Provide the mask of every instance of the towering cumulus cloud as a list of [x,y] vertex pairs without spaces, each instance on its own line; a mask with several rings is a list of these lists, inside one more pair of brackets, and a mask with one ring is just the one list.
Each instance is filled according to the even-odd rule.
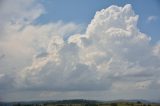
[[[85,33],[80,33],[80,26],[73,23],[65,24],[62,22],[46,24],[47,25],[38,25],[26,24],[21,30],[13,29],[12,30],[17,36],[12,36],[6,40],[0,42],[0,47],[3,51],[4,47],[9,48],[5,43],[7,42],[16,43],[15,39],[18,38],[22,44],[21,46],[17,45],[14,49],[26,47],[27,48],[25,52],[32,51],[29,53],[24,53],[22,57],[12,54],[17,60],[21,59],[23,67],[19,66],[20,68],[15,69],[16,71],[10,70],[6,68],[7,72],[1,70],[0,79],[0,85],[5,87],[0,87],[1,91],[5,91],[4,88],[12,89],[13,92],[18,90],[32,94],[33,91],[38,92],[51,92],[57,96],[57,93],[64,92],[60,95],[64,95],[72,97],[93,97],[95,93],[99,97],[109,97],[105,93],[109,95],[111,99],[119,96],[114,95],[120,95],[119,97],[130,98],[153,98],[149,95],[154,95],[156,99],[159,95],[160,83],[160,60],[159,45],[154,46],[149,44],[151,39],[137,28],[138,15],[136,15],[132,9],[131,5],[128,4],[123,7],[112,6],[97,12],[91,22],[88,26]],[[8,58],[4,51],[3,58],[0,58],[0,64],[3,64],[3,67],[7,67]],[[24,57],[24,55],[30,56],[34,57],[31,59]],[[71,34],[67,40],[64,35]],[[46,94],[38,95],[36,96],[46,96]],[[6,64],[1,63],[1,61],[5,61]],[[13,63],[14,66],[19,63]],[[25,39],[21,39],[21,35]],[[11,72],[15,74],[10,75]],[[58,96],[59,98],[64,96]],[[90,94],[94,92],[94,94]]]

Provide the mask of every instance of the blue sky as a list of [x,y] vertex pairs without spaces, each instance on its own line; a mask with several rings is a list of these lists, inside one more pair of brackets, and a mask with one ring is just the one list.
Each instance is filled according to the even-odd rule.
[[[39,18],[38,20],[35,20],[39,23],[44,23],[55,22],[61,20],[65,22],[73,22],[81,24],[88,25],[93,18],[95,14],[96,11],[109,7],[110,5],[114,5],[123,6],[126,4],[131,4],[133,9],[134,9],[135,13],[139,15],[138,27],[139,27],[141,31],[152,37],[152,43],[155,43],[159,38],[160,40],[160,29],[159,31],[160,25],[160,1],[158,0],[66,0],[68,1],[60,0],[41,0],[41,2],[44,6],[46,10],[46,13],[40,17]],[[152,16],[156,18],[149,20],[148,19],[149,17],[153,17]]]

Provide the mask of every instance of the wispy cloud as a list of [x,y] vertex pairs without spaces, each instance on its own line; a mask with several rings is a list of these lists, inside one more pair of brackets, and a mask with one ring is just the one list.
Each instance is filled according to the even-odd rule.
[[149,16],[147,19],[148,22],[156,21],[158,18],[157,16]]

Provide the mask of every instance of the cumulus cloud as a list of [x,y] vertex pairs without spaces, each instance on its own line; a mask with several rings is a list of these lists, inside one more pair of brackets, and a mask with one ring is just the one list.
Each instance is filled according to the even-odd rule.
[[[66,39],[69,34],[71,34],[78,33],[82,31],[82,29],[81,25],[79,25],[72,23],[66,23],[66,24],[60,21],[59,22],[44,24],[46,25],[34,25],[33,23],[38,17],[44,13],[44,7],[36,1],[34,0],[23,1],[19,0],[15,0],[14,2],[6,0],[7,1],[2,1],[3,5],[1,7],[0,13],[0,17],[2,21],[0,23],[1,30],[0,31],[0,66],[0,74],[4,76],[0,78],[2,82],[0,86],[10,86],[15,85],[16,74],[18,73],[26,67],[30,65],[31,65],[33,58],[36,57],[36,58],[44,56],[47,51],[45,51],[52,36],[57,35],[64,37]],[[11,80],[6,80],[8,79],[13,79]],[[4,82],[4,81],[8,81],[9,82]],[[12,6],[9,5],[12,4]]]
[[[0,69],[0,84],[8,88],[7,86],[11,86],[13,90],[18,91],[16,90],[31,92],[35,91],[40,92],[40,91],[63,92],[71,92],[65,95],[74,95],[73,97],[78,96],[73,92],[78,92],[78,95],[84,95],[90,97],[91,91],[99,93],[100,92],[106,92],[114,95],[116,94],[125,94],[125,92],[132,92],[131,97],[138,97],[141,90],[147,93],[160,88],[160,81],[159,77],[160,73],[160,69],[159,46],[155,45],[155,46],[150,45],[151,38],[140,31],[137,27],[138,16],[134,12],[131,5],[129,3],[123,7],[114,6],[114,5],[100,11],[97,11],[94,17],[84,33],[81,33],[81,26],[73,23],[62,23],[64,22],[51,23],[43,25],[33,25],[32,23],[42,12],[41,7],[37,16],[33,16],[36,14],[27,13],[24,17],[29,17],[29,22],[18,21],[19,25],[15,22],[4,27],[5,31],[5,35],[4,39],[0,41],[0,49],[5,56],[5,59],[0,59],[0,65],[4,67]],[[11,67],[16,67],[13,72]],[[83,93],[88,91],[87,95]],[[120,88],[122,92],[118,92]],[[154,96],[158,97],[158,93]],[[0,88],[2,91],[5,88]]]
[[159,44],[155,45],[154,49],[153,47],[153,52],[155,56],[160,57],[160,44],[158,43]]

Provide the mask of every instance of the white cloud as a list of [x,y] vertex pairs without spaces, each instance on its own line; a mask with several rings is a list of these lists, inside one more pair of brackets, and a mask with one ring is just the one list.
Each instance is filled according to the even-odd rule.
[[155,45],[154,49],[153,47],[153,52],[155,56],[160,57],[160,44],[158,43],[159,44]]
[[148,22],[154,21],[158,19],[158,17],[156,16],[149,16],[147,19]]
[[[4,66],[0,70],[0,84],[7,88],[12,86],[12,90],[17,92],[19,90],[24,93],[32,95],[33,91],[37,92],[41,92],[41,95],[36,94],[38,98],[44,95],[44,92],[55,92],[57,96],[60,92],[64,92],[68,95],[73,95],[71,98],[78,95],[90,97],[92,91],[98,94],[100,92],[105,92],[116,95],[116,93],[125,95],[125,92],[132,92],[132,95],[127,98],[134,97],[138,97],[139,93],[142,89],[146,92],[153,92],[153,90],[160,88],[159,84],[160,64],[159,51],[159,46],[155,45],[155,46],[150,45],[151,38],[140,32],[137,27],[138,15],[135,14],[130,4],[123,7],[114,6],[98,11],[84,33],[80,34],[82,30],[81,26],[73,23],[68,23],[66,24],[62,22],[52,23],[41,25],[32,25],[32,22],[43,13],[39,3],[37,8],[31,7],[33,12],[24,14],[28,10],[24,9],[20,15],[17,11],[17,17],[11,25],[6,22],[0,26],[4,28],[3,35],[3,39],[0,40],[0,50],[5,56],[0,61],[0,66]],[[27,7],[34,4],[32,0]],[[26,17],[28,19],[27,23],[23,21]],[[9,93],[6,93],[5,97],[8,97]],[[36,16],[34,13],[38,11],[39,11]],[[8,13],[6,12],[0,12],[1,14]],[[153,96],[158,97],[158,93]],[[147,93],[144,97],[148,98]],[[123,91],[116,90],[120,88]],[[3,92],[4,88],[0,88]],[[16,69],[12,70],[14,66]],[[5,11],[10,9],[4,9]],[[84,92],[89,92],[85,94]]]
[[[77,25],[73,23],[68,23],[66,24],[62,22],[51,23],[43,25],[33,25],[32,22],[42,14],[43,14],[44,10],[43,11],[43,6],[39,4],[35,1],[34,0],[24,1],[15,0],[14,2],[10,1],[4,1],[0,11],[0,16],[2,21],[0,23],[0,27],[4,29],[0,31],[0,61],[0,74],[4,75],[1,80],[0,84],[1,90],[5,90],[6,89],[1,89],[2,88],[11,87],[15,84],[16,74],[27,66],[32,64],[32,61],[34,57],[39,55],[39,56],[47,52],[46,47],[47,49],[48,43],[52,37],[52,36],[59,35],[64,37],[69,35],[70,34],[78,33],[82,31],[82,29],[81,25]],[[11,7],[10,4],[14,4]],[[43,50],[45,49],[46,51]]]

